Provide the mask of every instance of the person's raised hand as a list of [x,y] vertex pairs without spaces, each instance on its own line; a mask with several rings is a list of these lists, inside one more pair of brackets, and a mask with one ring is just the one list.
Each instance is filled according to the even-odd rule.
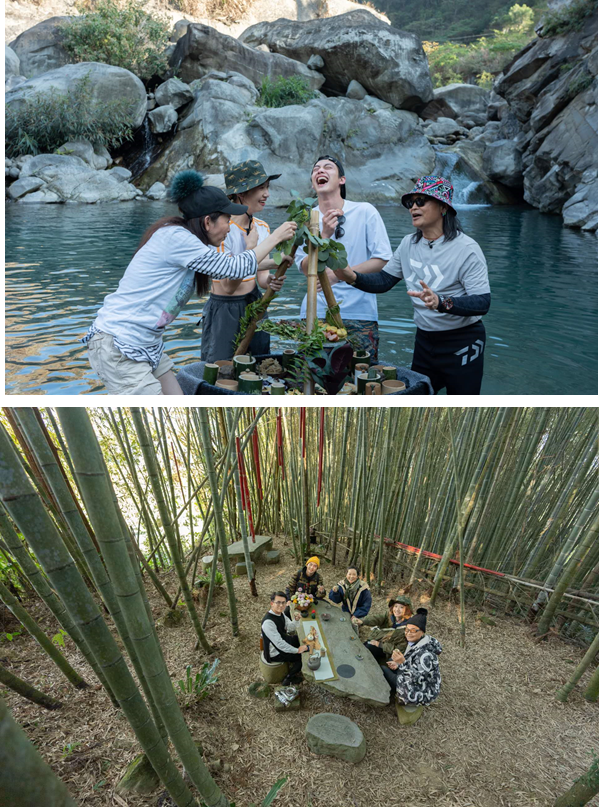
[[277,237],[277,243],[281,243],[290,239],[294,236],[297,229],[297,223],[292,221],[286,221],[275,230],[273,234]]
[[405,658],[403,654],[399,651],[398,650],[394,650],[392,654],[392,660],[398,664],[402,664],[405,660]]
[[252,221],[250,229],[249,234],[243,233],[243,237],[245,241],[246,246],[246,250],[250,250],[256,247],[258,242],[258,231],[256,225],[254,221]]
[[324,213],[323,217],[321,235],[324,238],[330,238],[332,237],[337,226],[338,218],[343,215],[343,210],[337,209],[332,209]]
[[428,309],[436,310],[439,304],[439,297],[423,280],[419,280],[420,283],[423,289],[421,292],[408,290],[407,295],[420,298]]
[[269,274],[266,283],[267,287],[271,289],[275,293],[280,291],[282,287],[285,280],[285,275],[278,278],[274,274]]
[[299,621],[301,617],[299,611],[297,611],[294,613],[294,617],[295,621]]

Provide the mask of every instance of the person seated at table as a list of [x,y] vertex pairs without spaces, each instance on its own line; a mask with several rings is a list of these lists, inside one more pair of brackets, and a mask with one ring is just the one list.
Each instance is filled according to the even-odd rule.
[[359,578],[359,569],[354,566],[349,566],[344,580],[339,581],[332,589],[329,594],[329,599],[335,603],[342,603],[342,610],[349,613],[353,617],[362,618],[369,613],[372,603],[372,596],[368,584]]
[[[303,676],[301,672],[302,661],[301,654],[309,650],[308,645],[299,643],[299,638],[290,634],[298,632],[295,623],[285,615],[284,611],[287,605],[287,598],[285,592],[277,591],[270,595],[270,609],[263,619],[261,625],[264,658],[267,663],[287,661],[290,665],[288,674],[283,680],[283,685],[301,683]],[[295,620],[299,619],[298,613]]]
[[301,591],[307,594],[311,594],[315,599],[324,597],[326,592],[320,573],[318,571],[320,564],[319,558],[316,555],[308,559],[305,565],[294,574],[289,582],[287,589],[287,599],[290,599],[296,592]]
[[406,649],[407,642],[404,628],[409,618],[413,615],[411,600],[406,596],[399,596],[388,601],[388,612],[369,615],[362,619],[353,616],[352,621],[355,625],[363,625],[372,627],[371,637],[363,644],[379,662],[385,662],[391,659],[393,650],[398,650],[402,652]]
[[441,678],[438,657],[442,650],[441,644],[434,638],[426,634],[427,609],[419,608],[414,616],[407,620],[405,630],[407,645],[405,652],[394,650],[391,659],[382,670],[400,705],[427,705],[436,699],[440,693]]

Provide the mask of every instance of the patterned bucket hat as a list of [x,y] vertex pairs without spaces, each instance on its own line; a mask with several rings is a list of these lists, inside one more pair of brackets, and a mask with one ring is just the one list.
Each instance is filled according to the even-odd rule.
[[230,170],[225,173],[225,183],[227,195],[240,194],[255,188],[269,181],[280,178],[281,174],[273,175],[268,175],[260,162],[251,160],[235,164]]
[[408,193],[403,195],[401,200],[403,205],[407,207],[406,200],[416,194],[429,196],[446,205],[456,214],[458,213],[452,205],[453,187],[450,181],[442,177],[433,175],[422,177],[418,179],[414,188]]

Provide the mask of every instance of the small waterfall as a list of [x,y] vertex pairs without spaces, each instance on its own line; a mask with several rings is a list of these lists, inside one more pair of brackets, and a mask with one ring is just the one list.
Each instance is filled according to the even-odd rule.
[[150,129],[148,116],[146,116],[142,126],[135,139],[135,156],[133,160],[127,167],[132,173],[134,178],[140,175],[145,169],[149,167],[156,153],[160,147],[155,136]]
[[434,174],[448,178],[452,182],[454,189],[453,206],[459,209],[490,206],[485,190],[484,183],[469,176],[458,152],[444,151],[439,147],[433,146],[436,156]]

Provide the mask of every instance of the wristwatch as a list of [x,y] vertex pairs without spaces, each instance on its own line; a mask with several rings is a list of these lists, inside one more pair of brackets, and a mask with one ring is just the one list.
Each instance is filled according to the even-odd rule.
[[443,313],[448,312],[453,306],[453,299],[450,297],[444,297],[443,295],[439,295],[439,301],[436,311]]

